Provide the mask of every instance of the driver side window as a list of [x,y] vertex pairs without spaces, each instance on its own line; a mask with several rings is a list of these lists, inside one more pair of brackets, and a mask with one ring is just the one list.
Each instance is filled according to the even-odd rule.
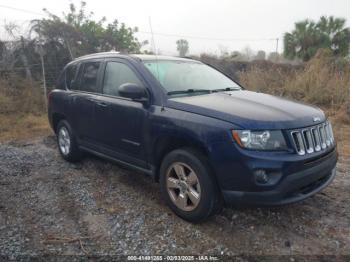
[[126,65],[122,63],[118,62],[108,62],[106,66],[105,71],[103,85],[103,94],[105,94],[115,96],[120,96],[118,90],[119,86],[126,83],[131,83],[136,84],[142,86],[141,82],[134,72]]

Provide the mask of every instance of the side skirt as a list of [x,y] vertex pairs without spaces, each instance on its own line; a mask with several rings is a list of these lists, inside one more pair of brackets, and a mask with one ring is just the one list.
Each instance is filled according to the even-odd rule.
[[153,166],[149,169],[147,169],[131,164],[126,162],[107,155],[96,151],[92,149],[88,148],[84,146],[79,146],[80,149],[94,155],[110,161],[119,164],[128,168],[136,170],[151,176],[153,179],[154,181],[156,177],[155,173],[155,169]]

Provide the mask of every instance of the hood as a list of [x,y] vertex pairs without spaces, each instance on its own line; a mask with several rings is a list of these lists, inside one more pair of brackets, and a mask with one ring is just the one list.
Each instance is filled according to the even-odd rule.
[[[168,107],[220,119],[237,125],[244,129],[290,129],[309,126],[325,121],[325,116],[322,110],[312,106],[282,98],[270,95],[243,90],[239,91],[223,92],[201,95],[172,98],[168,99]],[[320,121],[314,122],[317,117]]]

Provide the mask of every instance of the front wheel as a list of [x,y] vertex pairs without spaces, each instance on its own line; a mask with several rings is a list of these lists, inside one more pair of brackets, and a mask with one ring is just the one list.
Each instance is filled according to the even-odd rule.
[[221,201],[219,201],[220,197],[219,191],[216,182],[211,173],[211,170],[205,157],[201,153],[191,149],[180,149],[171,152],[163,160],[160,170],[160,181],[162,194],[170,208],[179,216],[184,219],[191,222],[199,222],[214,214],[218,210],[220,210]]

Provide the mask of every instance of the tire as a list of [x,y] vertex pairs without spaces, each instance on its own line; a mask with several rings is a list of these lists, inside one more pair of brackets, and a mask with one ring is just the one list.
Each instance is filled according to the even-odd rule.
[[184,148],[175,150],[166,155],[162,162],[160,169],[160,184],[162,194],[167,204],[173,212],[183,219],[190,222],[195,223],[201,222],[217,212],[221,210],[222,203],[219,189],[213,175],[210,167],[206,158],[202,153],[190,148]]
[[81,160],[82,154],[79,148],[77,143],[75,134],[73,130],[69,124],[66,120],[62,120],[58,123],[56,133],[58,149],[62,157],[66,160],[70,162],[76,162],[80,160]]

